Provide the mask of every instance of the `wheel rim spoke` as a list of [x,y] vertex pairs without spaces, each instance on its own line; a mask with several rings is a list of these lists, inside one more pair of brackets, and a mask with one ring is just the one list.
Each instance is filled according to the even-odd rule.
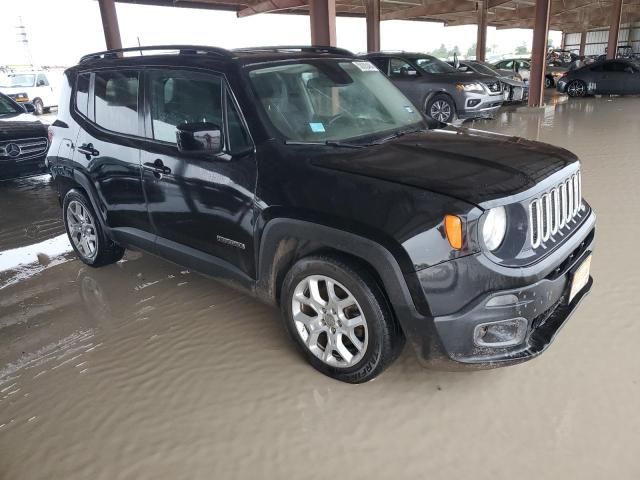
[[292,310],[293,320],[298,334],[308,350],[324,363],[339,368],[345,368],[357,364],[365,354],[368,342],[367,322],[357,300],[347,288],[332,278],[322,275],[311,275],[298,283],[292,297]]
[[94,225],[94,220],[89,210],[79,202],[74,200],[68,205],[66,219],[70,239],[82,257],[88,260],[92,260],[97,254],[98,245],[97,232]]

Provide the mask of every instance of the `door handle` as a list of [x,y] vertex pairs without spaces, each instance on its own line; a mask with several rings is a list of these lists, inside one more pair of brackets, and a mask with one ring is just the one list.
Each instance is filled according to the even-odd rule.
[[87,143],[89,144],[83,144],[78,147],[77,146],[77,151],[81,153],[86,155],[88,161],[92,156],[97,156],[100,154],[98,150],[93,147],[92,143]]
[[161,159],[157,159],[153,162],[147,162],[143,164],[145,168],[152,171],[157,174],[171,174],[171,169],[165,165]]

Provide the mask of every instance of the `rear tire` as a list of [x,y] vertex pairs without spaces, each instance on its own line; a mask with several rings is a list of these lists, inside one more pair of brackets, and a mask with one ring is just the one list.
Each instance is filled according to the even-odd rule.
[[393,315],[383,292],[367,269],[348,259],[324,255],[307,257],[298,261],[287,274],[284,280],[281,293],[281,306],[287,331],[309,363],[320,372],[335,379],[349,383],[363,383],[373,379],[388,367],[401,353],[405,338]]
[[68,237],[74,250],[82,262],[92,267],[98,267],[114,263],[122,259],[125,250],[107,237],[90,202],[83,192],[73,189],[66,194],[63,204],[63,218]]
[[38,98],[37,98],[35,99],[34,99],[33,103],[35,110],[34,114],[39,116],[43,114],[44,112],[44,106],[42,100]]
[[443,94],[437,94],[428,101],[426,111],[426,115],[435,120],[444,123],[450,123],[455,119],[456,111],[454,102],[450,96]]
[[577,98],[585,97],[587,92],[587,86],[583,81],[579,80],[572,80],[567,86],[567,93],[570,97]]

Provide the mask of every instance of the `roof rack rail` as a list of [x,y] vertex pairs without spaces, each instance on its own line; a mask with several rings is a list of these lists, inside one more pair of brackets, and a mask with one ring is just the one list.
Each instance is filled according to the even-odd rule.
[[227,58],[233,58],[233,53],[229,50],[217,47],[186,45],[160,45],[158,46],[143,46],[114,49],[88,54],[81,57],[80,63],[92,60],[104,58],[114,58],[118,57],[120,53],[139,52],[142,57],[143,52],[158,51],[177,50],[179,54],[209,54],[216,55]]
[[283,45],[279,46],[266,46],[234,49],[233,52],[244,52],[248,53],[253,52],[274,52],[297,51],[312,53],[325,53],[349,56],[355,56],[352,52],[346,49],[330,46],[320,46],[298,45]]

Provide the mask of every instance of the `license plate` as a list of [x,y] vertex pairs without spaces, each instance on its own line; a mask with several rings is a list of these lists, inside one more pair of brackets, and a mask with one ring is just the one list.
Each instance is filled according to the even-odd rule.
[[587,285],[590,276],[591,256],[589,256],[580,266],[573,275],[572,282],[569,299],[569,304],[573,300],[578,293]]

